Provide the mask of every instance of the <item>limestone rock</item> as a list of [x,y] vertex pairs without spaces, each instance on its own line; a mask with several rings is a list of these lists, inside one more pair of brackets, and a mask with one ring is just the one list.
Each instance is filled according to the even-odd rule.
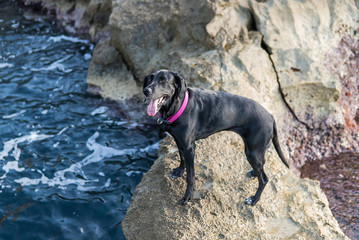
[[[121,62],[126,65],[126,69],[132,73],[139,86],[144,76],[156,68],[167,68],[177,72],[186,79],[190,86],[209,88],[226,91],[252,98],[264,105],[277,117],[288,114],[279,93],[277,79],[270,60],[265,50],[261,48],[262,35],[247,30],[254,24],[247,1],[218,1],[214,3],[210,1],[168,1],[158,0],[148,2],[138,1],[114,1],[109,23],[111,27],[111,35],[109,47],[121,55]],[[101,79],[92,77],[97,70],[99,64],[105,65],[97,60],[101,51],[94,51],[93,58],[89,68],[88,82],[101,88],[100,93],[113,91],[111,89],[107,90]],[[228,26],[228,19],[233,17],[238,20]],[[114,82],[111,76],[105,80]],[[136,93],[125,93],[130,97]],[[128,89],[119,87],[120,92]]]
[[93,56],[89,65],[89,69],[87,75],[87,83],[89,86],[89,92],[96,94],[101,94],[105,98],[124,100],[133,98],[141,93],[140,86],[136,82],[132,74],[123,62],[121,54],[117,52],[114,47],[110,46],[109,41],[104,41],[96,45],[93,54]]
[[[140,80],[151,71],[160,68],[167,68],[178,72],[193,86],[225,90],[229,90],[234,93],[245,92],[244,88],[238,86],[238,82],[247,83],[245,76],[250,74],[247,69],[254,69],[255,60],[250,64],[238,59],[238,53],[253,42],[258,52],[262,51],[263,61],[269,61],[264,67],[265,72],[270,66],[272,81],[276,81],[274,73],[267,55],[260,47],[261,37],[255,34],[248,34],[247,28],[252,24],[252,20],[247,1],[193,1],[169,1],[157,0],[148,2],[138,1],[114,2],[109,24],[113,28],[111,43],[122,55],[136,77]],[[238,20],[228,26],[228,19],[233,17]],[[261,79],[252,77],[251,82],[256,81],[260,83]],[[228,87],[231,83],[237,87]],[[274,83],[272,90],[276,87]],[[227,88],[222,85],[227,84]],[[255,94],[259,96],[263,94]]]
[[[358,22],[358,10],[352,0],[346,0],[340,4],[334,1],[289,1],[285,0],[251,1],[242,0],[222,1],[142,1],[133,1],[113,1],[109,25],[111,33],[106,51],[95,51],[89,68],[88,81],[93,86],[99,87],[97,91],[107,97],[118,99],[141,97],[141,84],[143,77],[153,70],[161,68],[166,68],[177,72],[187,80],[189,86],[222,90],[254,99],[267,108],[277,120],[282,142],[287,141],[283,146],[290,155],[295,167],[299,167],[307,160],[338,153],[344,149],[356,149],[358,136],[354,130],[346,130],[349,121],[351,127],[355,122],[355,108],[349,116],[343,115],[343,102],[354,102],[340,97],[348,84],[330,70],[339,64],[328,65],[328,55],[335,51],[339,40],[346,34],[353,35]],[[117,54],[121,57],[107,67],[110,57]],[[109,68],[116,70],[117,74],[106,74]],[[349,85],[355,86],[355,73]],[[322,132],[330,132],[323,137]],[[354,64],[350,69],[356,69]],[[113,86],[118,86],[115,92]],[[351,104],[344,104],[346,108]]]
[[214,14],[212,7],[213,3],[209,1],[193,1],[189,0],[179,1],[167,1],[163,0],[145,1],[133,0],[135,1],[114,1],[113,8],[109,23],[114,30],[113,33],[112,43],[123,55],[126,62],[133,67],[134,75],[140,78],[149,72],[162,66],[165,67],[170,65],[172,61],[180,60],[172,51],[184,51],[187,53],[195,53],[202,52],[206,47],[207,35],[205,31],[205,25],[213,18]]
[[264,167],[270,181],[264,190],[260,200],[255,207],[244,205],[245,198],[254,194],[257,187],[257,180],[253,180],[246,177],[246,173],[251,169],[243,151],[243,143],[239,136],[233,133],[223,132],[200,141],[197,145],[195,161],[196,181],[195,200],[185,206],[178,204],[185,190],[185,178],[173,179],[169,176],[170,171],[179,164],[179,158],[175,142],[168,138],[162,142],[159,151],[159,158],[148,172],[144,175],[133,196],[132,201],[122,225],[126,239],[239,239],[348,239],[341,231],[336,221],[329,210],[327,198],[320,189],[319,182],[296,177],[280,160],[272,146],[267,152],[266,157],[267,161]]
[[333,75],[325,65],[327,59],[327,55],[337,44],[344,32],[353,32],[359,25],[359,11],[353,0],[338,1],[329,1],[325,0],[313,1],[270,0],[262,2],[251,0],[249,2],[254,15],[258,31],[263,34],[265,43],[269,49],[278,75],[282,90],[291,108],[299,119],[312,127],[317,122],[324,121],[328,118],[334,118],[335,122],[343,124],[343,119],[340,115],[340,107],[337,101],[340,95],[341,89],[340,79]]

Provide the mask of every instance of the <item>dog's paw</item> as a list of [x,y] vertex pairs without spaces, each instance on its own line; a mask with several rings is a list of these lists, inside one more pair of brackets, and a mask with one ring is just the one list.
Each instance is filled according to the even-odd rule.
[[192,201],[193,197],[193,194],[185,194],[185,196],[181,199],[181,203],[182,205],[186,205],[188,202]]
[[253,196],[251,197],[246,198],[245,203],[245,204],[253,206],[257,203],[258,200]]
[[253,178],[257,177],[254,172],[254,170],[250,170],[247,174],[248,177],[253,179]]
[[170,174],[171,177],[174,178],[178,178],[183,176],[184,170],[184,169],[178,167],[178,168],[173,169],[173,170]]

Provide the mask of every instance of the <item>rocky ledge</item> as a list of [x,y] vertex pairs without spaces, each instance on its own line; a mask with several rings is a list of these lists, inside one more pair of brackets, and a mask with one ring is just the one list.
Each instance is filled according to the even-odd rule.
[[243,143],[240,137],[233,133],[221,132],[197,143],[195,162],[196,178],[196,189],[194,201],[185,206],[178,204],[185,190],[185,178],[174,179],[169,176],[170,171],[179,164],[179,155],[174,141],[169,137],[162,141],[159,150],[159,157],[149,171],[143,177],[142,181],[137,187],[126,216],[122,224],[123,230],[127,240],[140,239],[274,239],[348,239],[340,229],[329,208],[327,198],[320,188],[319,182],[307,179],[300,179],[290,170],[285,167],[272,147],[267,151],[265,169],[270,181],[264,190],[260,201],[254,207],[244,204],[245,198],[252,195],[257,187],[257,181],[246,177],[246,173],[251,169],[243,151]]

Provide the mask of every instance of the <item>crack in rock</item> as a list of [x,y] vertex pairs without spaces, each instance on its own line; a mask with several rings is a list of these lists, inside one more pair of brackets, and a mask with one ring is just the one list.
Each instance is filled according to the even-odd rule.
[[271,56],[271,54],[268,46],[265,42],[263,38],[262,37],[261,48],[268,53],[268,57],[271,63],[276,76],[276,78],[279,88],[280,95],[286,106],[290,112],[297,121],[302,124],[309,130],[313,130],[313,128],[311,127],[306,123],[299,119],[299,118],[295,113],[291,106],[289,104],[285,97],[286,97],[282,89],[281,84],[279,79],[279,75],[276,69],[275,64]]

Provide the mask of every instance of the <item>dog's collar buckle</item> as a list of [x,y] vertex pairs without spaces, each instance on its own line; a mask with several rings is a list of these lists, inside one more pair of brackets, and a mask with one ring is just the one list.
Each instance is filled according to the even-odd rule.
[[157,120],[157,124],[160,124],[158,125],[162,124],[164,119],[163,120],[160,116]]
[[166,120],[161,117],[160,116],[157,120],[157,124],[158,124],[161,125],[159,124],[165,123],[170,124],[171,122]]

